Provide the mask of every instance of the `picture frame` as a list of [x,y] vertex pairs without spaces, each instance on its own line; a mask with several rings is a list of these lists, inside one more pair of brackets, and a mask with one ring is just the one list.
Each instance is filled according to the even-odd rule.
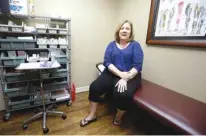
[[206,1],[202,0],[167,0],[151,0],[150,12],[147,32],[146,43],[148,45],[159,45],[178,46],[201,47],[206,47]]

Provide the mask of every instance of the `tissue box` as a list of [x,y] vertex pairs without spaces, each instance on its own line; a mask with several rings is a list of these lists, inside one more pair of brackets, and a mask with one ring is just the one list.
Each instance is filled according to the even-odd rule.
[[28,5],[27,7],[28,3],[27,5],[27,0],[9,0],[10,2],[10,12],[13,14],[22,14],[27,15],[28,13]]

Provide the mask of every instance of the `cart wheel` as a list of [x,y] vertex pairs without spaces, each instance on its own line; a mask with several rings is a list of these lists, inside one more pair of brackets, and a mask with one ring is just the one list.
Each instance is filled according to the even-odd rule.
[[4,122],[8,121],[11,117],[11,114],[9,112],[5,114],[3,118]]
[[67,117],[66,113],[65,115],[64,113],[62,116],[62,120],[63,118],[65,120]]
[[45,134],[49,132],[49,129],[46,127],[47,128],[43,128],[43,133]]
[[27,124],[23,124],[22,128],[25,130],[29,127],[28,126]]
[[72,105],[72,101],[68,101],[67,104],[67,106],[71,106]]

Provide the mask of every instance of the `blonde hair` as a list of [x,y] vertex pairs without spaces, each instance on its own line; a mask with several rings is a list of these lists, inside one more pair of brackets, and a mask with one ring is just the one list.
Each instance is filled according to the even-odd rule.
[[131,27],[131,31],[130,36],[128,42],[132,41],[133,39],[134,41],[134,37],[133,26],[132,22],[128,20],[124,20],[123,22],[119,24],[115,32],[115,33],[114,37],[116,42],[119,43],[120,43],[119,32],[121,28],[125,23],[129,23]]

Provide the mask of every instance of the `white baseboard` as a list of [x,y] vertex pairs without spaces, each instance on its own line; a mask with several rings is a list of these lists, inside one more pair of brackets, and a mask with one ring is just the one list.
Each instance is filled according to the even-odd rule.
[[76,88],[76,93],[79,93],[89,91],[89,86],[84,86],[86,87],[80,87]]

